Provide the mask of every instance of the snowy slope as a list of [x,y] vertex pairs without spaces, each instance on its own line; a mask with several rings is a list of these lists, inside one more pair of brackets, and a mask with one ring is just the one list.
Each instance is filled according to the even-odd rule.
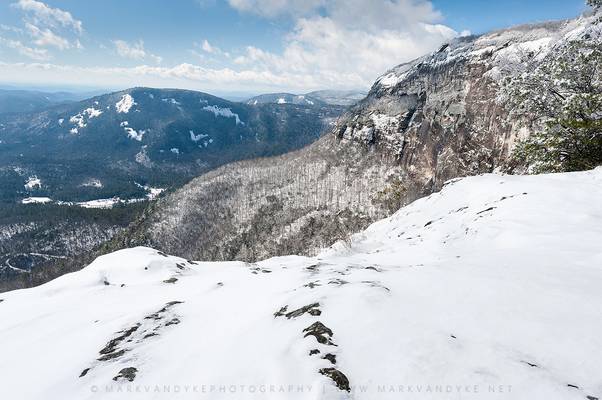
[[398,213],[314,258],[284,257],[257,263],[193,263],[143,247],[121,251],[100,258],[84,270],[64,276],[41,287],[2,294],[0,305],[0,394],[19,399],[192,399],[387,399],[571,399],[602,398],[602,377],[599,362],[602,358],[602,247],[602,168],[589,172],[528,177],[485,175],[450,182],[441,191],[401,209]]

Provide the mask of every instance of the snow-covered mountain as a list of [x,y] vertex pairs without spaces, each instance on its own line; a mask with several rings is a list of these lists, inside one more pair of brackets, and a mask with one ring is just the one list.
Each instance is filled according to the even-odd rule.
[[447,182],[442,191],[408,205],[389,218],[311,258],[295,256],[275,258],[253,264],[237,262],[217,263],[192,262],[147,248],[130,249],[103,256],[84,269],[35,288],[0,294],[0,374],[4,396],[21,399],[216,399],[448,399],[452,398],[578,400],[602,398],[602,379],[598,362],[602,356],[602,292],[599,285],[602,278],[602,168],[588,172],[534,176],[485,175]]
[[38,113],[0,116],[0,183],[6,188],[0,195],[0,201],[17,200],[32,197],[48,197],[54,200],[71,201],[93,200],[117,196],[134,197],[142,192],[136,183],[157,187],[172,186],[226,163],[237,160],[279,154],[300,148],[316,140],[342,111],[342,107],[324,106],[318,108],[309,106],[279,107],[268,104],[257,107],[231,102],[205,93],[183,90],[135,88],[88,99],[80,102],[52,107]]

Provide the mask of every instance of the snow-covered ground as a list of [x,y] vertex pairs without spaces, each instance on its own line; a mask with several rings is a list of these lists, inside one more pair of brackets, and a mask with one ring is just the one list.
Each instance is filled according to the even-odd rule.
[[587,399],[602,398],[602,334],[602,168],[590,172],[524,177],[486,175],[449,182],[441,192],[420,200],[314,258],[288,256],[257,263],[194,263],[146,248],[129,249],[102,257],[86,268],[37,288],[0,294],[0,362],[1,391],[7,398],[30,399],[310,399]]

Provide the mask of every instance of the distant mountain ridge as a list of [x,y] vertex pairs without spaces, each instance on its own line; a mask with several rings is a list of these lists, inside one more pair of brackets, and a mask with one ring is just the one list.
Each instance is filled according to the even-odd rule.
[[288,93],[276,93],[259,95],[247,100],[245,103],[250,105],[267,104],[292,104],[318,106],[330,105],[335,106],[351,106],[365,97],[367,93],[359,91],[349,91],[323,90],[299,95]]
[[66,201],[88,200],[120,195],[126,198],[142,194],[139,185],[166,186],[183,181],[223,164],[240,159],[275,155],[302,147],[316,140],[344,109],[338,106],[291,105],[281,108],[268,103],[255,108],[199,92],[179,90],[136,88],[100,96],[75,103],[53,106],[39,113],[0,116],[0,180],[4,185],[5,190],[0,201],[39,196]]
[[68,92],[48,92],[24,90],[12,89],[0,89],[0,114],[23,113],[36,112],[55,105],[69,103],[82,100],[84,98],[82,95]]

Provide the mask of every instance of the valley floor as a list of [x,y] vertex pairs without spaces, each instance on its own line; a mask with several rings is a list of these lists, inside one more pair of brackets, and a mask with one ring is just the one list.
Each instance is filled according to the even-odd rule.
[[100,258],[86,268],[36,288],[0,294],[0,391],[6,398],[31,399],[358,399],[602,399],[602,379],[599,362],[602,358],[602,168],[588,172],[524,177],[485,175],[449,182],[441,192],[417,201],[353,237],[349,243],[339,243],[314,258],[292,256],[275,258],[254,264],[236,262],[214,263],[191,262],[146,248],[123,250]]

